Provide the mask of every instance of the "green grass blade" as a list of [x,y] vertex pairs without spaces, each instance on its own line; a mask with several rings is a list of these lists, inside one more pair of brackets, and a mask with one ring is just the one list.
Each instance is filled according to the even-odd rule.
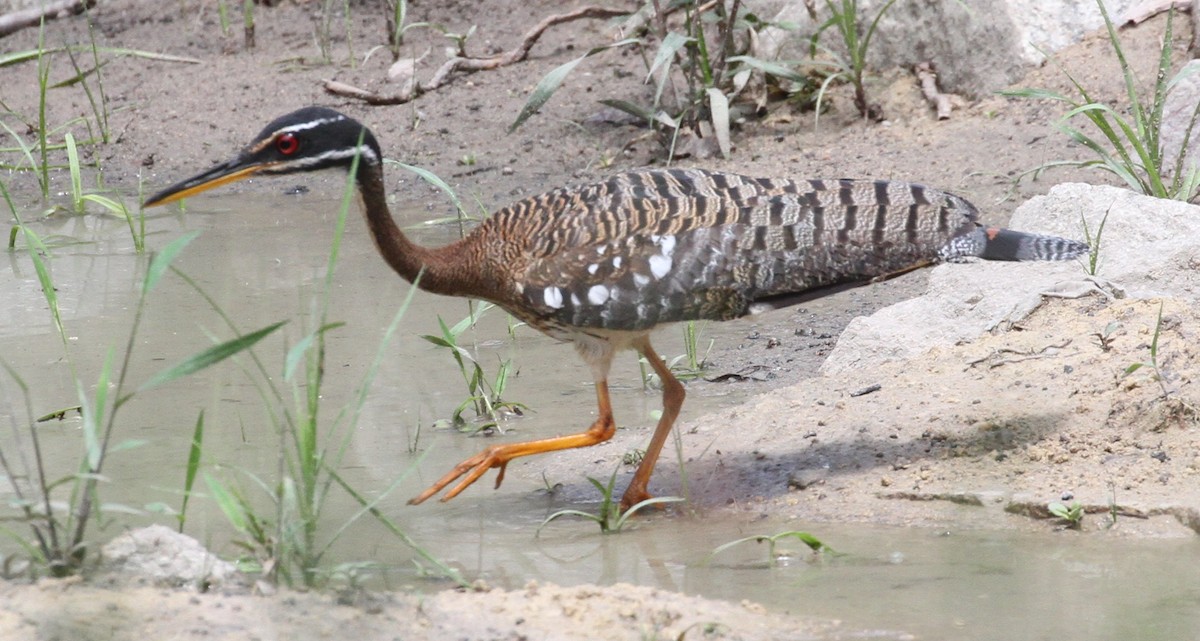
[[669,67],[677,52],[694,39],[682,33],[673,31],[668,33],[658,48],[654,58],[645,78],[643,82],[648,82],[660,68]]
[[679,50],[695,39],[678,32],[672,31],[667,34],[658,48],[654,59],[651,65],[644,82],[649,82],[656,72],[660,72],[655,84],[654,105],[658,107],[670,73],[671,64]]
[[314,343],[317,337],[317,332],[312,332],[304,337],[288,350],[285,359],[284,372],[283,374],[285,382],[290,382],[296,369],[301,362],[304,362],[305,355]]
[[71,195],[73,211],[76,213],[83,213],[84,207],[81,169],[79,159],[78,152],[73,135],[69,131],[65,135],[65,141],[68,159],[68,163],[71,185]]
[[202,459],[202,449],[204,430],[204,412],[202,409],[198,415],[192,437],[186,466],[182,500],[180,510],[177,516],[179,531],[182,532],[186,519],[188,505],[191,497],[195,479]]
[[1148,121],[1144,123],[1140,122],[1138,124],[1153,158],[1152,166],[1157,168],[1162,166],[1160,139],[1162,118],[1168,87],[1167,77],[1171,63],[1172,30],[1174,15],[1174,10],[1169,10],[1166,28],[1161,49],[1154,87],[1154,97]]
[[162,371],[144,383],[137,391],[142,391],[180,378],[192,374],[224,360],[251,347],[284,325],[287,321],[281,321],[267,326],[263,328],[208,348],[178,364]]
[[617,99],[601,99],[600,103],[618,110],[638,118],[644,119],[648,122],[654,118],[654,110],[625,100]]
[[1131,189],[1146,194],[1146,186],[1134,172],[1132,165],[1123,162],[1115,158],[1099,143],[1075,128],[1060,124],[1059,129],[1070,138],[1093,152],[1100,160],[1070,162],[1066,164],[1073,164],[1080,167],[1099,167],[1109,171],[1122,179]]
[[317,339],[326,332],[336,329],[345,325],[345,322],[334,322],[326,324],[314,332],[307,335],[303,338],[295,345],[289,349],[285,359],[284,376],[284,381],[290,381],[296,368],[303,360],[304,355],[312,346]]
[[[1067,130],[1072,129],[1064,124],[1075,115],[1082,114],[1099,129],[1116,151],[1122,165],[1126,167],[1130,176],[1137,167],[1125,144],[1126,140],[1133,145],[1140,158],[1144,155],[1137,150],[1140,142],[1130,126],[1114,109],[1101,103],[1090,102],[1070,110],[1059,121],[1059,128],[1071,135]],[[1135,175],[1132,184],[1135,190],[1152,195],[1151,186]],[[1116,122],[1120,130],[1130,136],[1124,139],[1109,121],[1109,115]],[[1087,145],[1104,156],[1108,156],[1097,143]]]
[[513,132],[542,107],[554,94],[568,75],[586,58],[610,49],[641,42],[637,38],[629,38],[591,49],[583,55],[552,70],[543,77],[536,86],[515,120],[508,128],[509,133]]
[[8,66],[35,60],[41,55],[63,51],[63,48],[43,49],[38,49],[21,51],[0,55],[0,67]]
[[769,537],[764,535],[758,535],[754,536],[749,536],[730,541],[715,548],[710,554],[710,556],[715,556],[727,550],[745,543],[752,542],[761,542],[769,539]]
[[629,518],[642,509],[655,505],[683,502],[685,500],[680,497],[657,497],[644,500],[632,506],[620,516],[617,525],[618,531]]
[[792,531],[775,536],[777,539],[787,537],[795,538],[799,540],[809,547],[814,552],[828,551],[832,552],[832,549],[825,545],[821,540],[807,532],[799,531]]
[[[20,150],[25,157],[31,170],[36,169],[37,165],[32,152],[32,147],[24,142],[24,139],[20,136],[4,122],[0,121],[0,125],[16,142]],[[40,172],[38,175],[40,180]]]
[[99,379],[96,386],[95,395],[92,399],[88,399],[83,387],[81,379],[76,381],[77,390],[80,400],[81,412],[83,417],[82,428],[84,439],[86,462],[86,469],[90,471],[97,471],[104,454],[100,436],[101,426],[107,410],[108,393],[114,355],[111,347],[106,353]]
[[[764,73],[764,74],[796,82],[803,83],[807,81],[806,76],[798,72],[793,68],[801,63],[791,65],[783,63],[763,60],[750,56],[741,55],[728,57],[728,62],[735,63],[740,63]],[[819,67],[834,66],[830,64],[814,63],[804,63]]]
[[136,449],[147,445],[149,441],[142,439],[125,439],[107,448],[107,453],[111,454],[123,451]]
[[1135,122],[1142,123],[1145,119],[1143,107],[1138,97],[1135,78],[1119,41],[1116,28],[1113,23],[1102,0],[1095,0],[1104,20],[1108,34],[1110,43],[1117,57],[1124,79],[1126,91],[1126,95],[1130,102],[1130,107],[1133,113]]
[[245,534],[249,533],[246,513],[240,501],[219,481],[206,472],[203,475],[211,496],[226,517],[230,524],[239,532]]
[[413,539],[399,528],[392,520],[388,518],[362,495],[356,491],[334,470],[327,468],[326,469],[333,479],[340,486],[365,509],[370,513],[388,530],[422,558],[431,563],[447,578],[454,581],[461,587],[469,587],[469,585],[457,570],[451,567],[425,550]]
[[1074,106],[1079,106],[1074,100],[1058,92],[1046,89],[1038,88],[1022,88],[1010,90],[1002,90],[996,93],[1007,97],[1011,97],[1033,99],[1044,99],[1065,102]]
[[69,87],[85,81],[88,76],[93,75],[99,72],[101,67],[107,64],[107,61],[98,66],[85,70],[78,69],[75,75],[51,85],[50,86],[51,89],[56,89]]
[[459,212],[466,216],[466,210],[453,189],[442,179],[432,172],[424,168],[389,159],[385,159],[385,163],[394,165],[415,174],[423,180],[447,194]]
[[496,306],[491,303],[483,302],[474,307],[470,313],[449,330],[451,334],[455,337],[459,336],[469,328],[473,326],[489,311]]
[[140,58],[162,62],[171,62],[189,64],[204,64],[203,60],[195,58],[165,54],[149,51],[116,47],[97,47],[96,50],[100,52],[120,56],[127,56]]
[[123,219],[127,219],[130,217],[127,209],[124,204],[114,200],[98,194],[86,194],[81,196],[80,200],[83,201],[95,203],[111,213]]
[[18,216],[18,224],[30,249],[29,254],[32,261],[45,299],[50,310],[55,327],[65,348],[67,341],[66,333],[63,324],[57,298],[57,291],[54,285],[48,266],[42,256],[48,254],[48,250],[36,233],[23,224]]
[[602,518],[596,515],[573,509],[564,509],[548,515],[538,527],[535,533],[535,537],[539,535],[541,530],[550,523],[561,518],[571,516],[578,517],[598,523],[602,523]]
[[171,242],[163,249],[154,255],[146,274],[143,284],[143,295],[148,294],[161,278],[179,253],[201,233],[197,230],[188,233]]

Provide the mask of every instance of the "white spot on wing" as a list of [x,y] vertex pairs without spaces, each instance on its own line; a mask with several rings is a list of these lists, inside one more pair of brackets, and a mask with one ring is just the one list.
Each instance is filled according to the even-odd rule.
[[588,291],[588,299],[590,303],[598,305],[607,302],[610,293],[607,287],[600,285],[593,285]]
[[666,235],[661,237],[661,241],[660,245],[663,256],[669,257],[672,256],[676,243],[676,239],[674,235]]
[[640,273],[634,273],[633,278],[634,282],[637,287],[643,287],[650,282],[650,278]]
[[614,269],[620,269],[622,262],[622,258],[619,256],[614,257],[612,262]]
[[649,262],[651,273],[655,278],[662,278],[669,272],[672,266],[673,262],[670,257],[661,255],[657,255],[649,257]]
[[544,301],[547,306],[556,309],[562,308],[563,304],[563,300],[562,291],[556,287],[549,287],[544,290]]
[[570,297],[571,302],[573,306],[578,307],[582,304],[577,294],[572,293]]
[[592,264],[587,267],[587,269],[588,273],[593,275],[598,271],[599,265],[597,264]]

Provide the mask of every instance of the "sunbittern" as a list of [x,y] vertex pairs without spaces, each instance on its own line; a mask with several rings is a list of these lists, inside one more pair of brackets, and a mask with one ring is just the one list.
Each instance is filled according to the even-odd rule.
[[502,208],[461,240],[442,248],[425,248],[410,241],[396,224],[386,203],[381,150],[373,134],[357,121],[328,108],[306,107],[272,121],[237,157],[150,197],[145,206],[159,205],[258,174],[284,174],[336,167],[350,169],[356,154],[360,160],[355,178],[369,228],[381,255],[400,276],[430,292],[488,300],[553,338],[573,343],[594,376],[599,415],[585,432],[519,443],[493,445],[458,465],[409,503],[421,503],[462,477],[441,500],[453,498],[492,468],[498,468],[497,487],[502,482],[507,463],[517,457],[602,443],[616,431],[606,382],[614,354],[627,347],[641,352],[663,383],[663,411],[645,455],[621,501],[624,508],[648,498],[647,484],[685,397],[684,389],[651,346],[650,333],[658,324],[698,319],[725,320],[819,295],[840,285],[862,282],[938,262],[974,257],[992,260],[1067,260],[1088,251],[1087,245],[1072,240],[980,226],[975,206],[958,196],[918,185],[884,181],[763,179],[694,169],[645,170],[614,175],[594,184],[552,191]]

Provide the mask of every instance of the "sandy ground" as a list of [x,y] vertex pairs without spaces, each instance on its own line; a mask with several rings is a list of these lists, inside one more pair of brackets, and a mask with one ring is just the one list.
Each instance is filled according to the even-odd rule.
[[[1159,301],[1049,300],[1016,327],[876,370],[808,380],[850,318],[921,292],[923,276],[871,288],[854,305],[818,318],[781,313],[759,330],[783,338],[776,346],[715,352],[713,360],[724,371],[756,364],[772,369],[778,391],[723,415],[686,418],[693,476],[711,509],[792,514],[808,519],[909,524],[961,523],[988,527],[1045,528],[1045,503],[1069,492],[1091,512],[1084,529],[1105,528],[1115,510],[1120,531],[1139,536],[1191,536],[1200,521],[1200,439],[1196,430],[1197,310],[1185,301],[1164,302],[1159,366],[1121,376],[1129,364],[1148,360]],[[342,17],[331,25],[333,65],[321,60],[322,2],[287,2],[257,11],[257,50],[243,51],[239,29],[223,36],[213,2],[104,1],[93,14],[98,42],[195,58],[201,65],[118,57],[102,69],[114,143],[85,150],[102,167],[109,186],[157,188],[223,159],[277,114],[311,103],[335,106],[371,125],[389,156],[426,167],[491,208],[544,189],[658,161],[659,148],[632,125],[601,122],[597,99],[645,97],[640,59],[620,52],[586,62],[538,117],[510,136],[503,133],[541,74],[610,37],[600,22],[577,22],[550,31],[525,63],[465,77],[408,105],[374,108],[326,95],[318,82],[326,77],[385,92],[386,52],[350,69]],[[734,622],[704,638],[840,638],[837,626],[779,619],[745,605],[719,604],[632,586],[565,588],[531,586],[522,592],[444,593],[419,602],[395,595],[285,595],[265,600],[233,590],[204,596],[123,582],[119,591],[100,580],[0,584],[0,638],[325,638],[335,630],[341,638],[540,638],[536,631],[569,629],[580,638],[675,638],[698,619]],[[935,122],[909,74],[893,69],[872,79],[888,121],[870,125],[854,119],[843,94],[815,132],[811,113],[777,103],[766,118],[741,125],[732,159],[683,159],[683,163],[761,175],[804,177],[858,176],[915,180],[960,192],[1002,223],[1015,204],[1050,187],[1050,181],[1013,183],[1013,176],[1046,161],[1080,156],[1050,125],[1059,112],[1051,105],[980,96],[946,122]],[[468,47],[477,52],[509,48],[528,25],[558,9],[559,2],[446,2],[413,4],[410,19],[435,21],[458,33],[479,25]],[[1120,77],[1103,39],[1093,37],[1058,56],[1100,100],[1117,100]],[[3,103],[29,120],[36,113],[36,64],[0,68]],[[355,4],[353,50],[358,60],[382,39],[382,3]],[[1159,18],[1126,34],[1129,55],[1147,78],[1164,26]],[[47,119],[57,124],[91,112],[81,90],[53,90]],[[47,45],[87,42],[86,22],[75,18],[48,24]],[[391,187],[400,199],[440,202],[426,187],[393,175]],[[1068,89],[1057,70],[1032,69],[1024,85]],[[432,48],[430,69],[440,62],[441,41],[414,30],[412,56]],[[6,52],[36,47],[36,29],[4,39]],[[655,483],[670,488],[677,472],[664,464]],[[265,181],[231,187],[249,192],[282,188]],[[1049,178],[1103,180],[1103,175],[1063,172]],[[29,194],[33,178],[16,176],[11,183]],[[1171,394],[1164,397],[1155,372],[1165,372]],[[879,391],[860,396],[850,394],[883,381]],[[57,66],[52,82],[71,75]],[[88,636],[108,625],[111,636]],[[574,625],[604,620],[620,625]]]

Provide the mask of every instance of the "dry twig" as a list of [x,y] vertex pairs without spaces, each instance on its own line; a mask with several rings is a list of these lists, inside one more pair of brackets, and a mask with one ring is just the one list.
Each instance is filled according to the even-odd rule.
[[406,103],[427,92],[435,90],[448,83],[455,72],[474,72],[493,69],[523,61],[527,56],[530,50],[548,28],[555,25],[582,19],[599,18],[609,18],[628,15],[631,11],[597,6],[587,6],[568,13],[551,15],[545,18],[527,32],[518,47],[487,57],[456,56],[447,60],[427,82],[413,83],[398,94],[386,96],[331,80],[324,80],[324,87],[327,92],[337,95],[361,100],[374,105],[385,105]]
[[43,20],[49,20],[81,13],[95,6],[96,0],[60,0],[42,5],[11,12],[0,16],[0,37],[9,35],[24,28],[39,25]]
[[[1036,350],[1018,350],[1010,348],[1000,348],[983,357],[968,362],[968,368],[987,361],[993,361],[988,364],[989,369],[996,368],[1008,364],[1017,363],[1029,360],[1055,357],[1059,355],[1059,351],[1071,344],[1072,339],[1066,338],[1061,343],[1048,345]],[[1013,358],[1000,358],[1007,354],[1015,355]]]
[[945,120],[949,119],[953,107],[952,102],[952,95],[940,92],[937,86],[937,74],[931,62],[922,62],[916,66],[915,72],[920,82],[922,92],[927,100],[935,107],[938,120]]

